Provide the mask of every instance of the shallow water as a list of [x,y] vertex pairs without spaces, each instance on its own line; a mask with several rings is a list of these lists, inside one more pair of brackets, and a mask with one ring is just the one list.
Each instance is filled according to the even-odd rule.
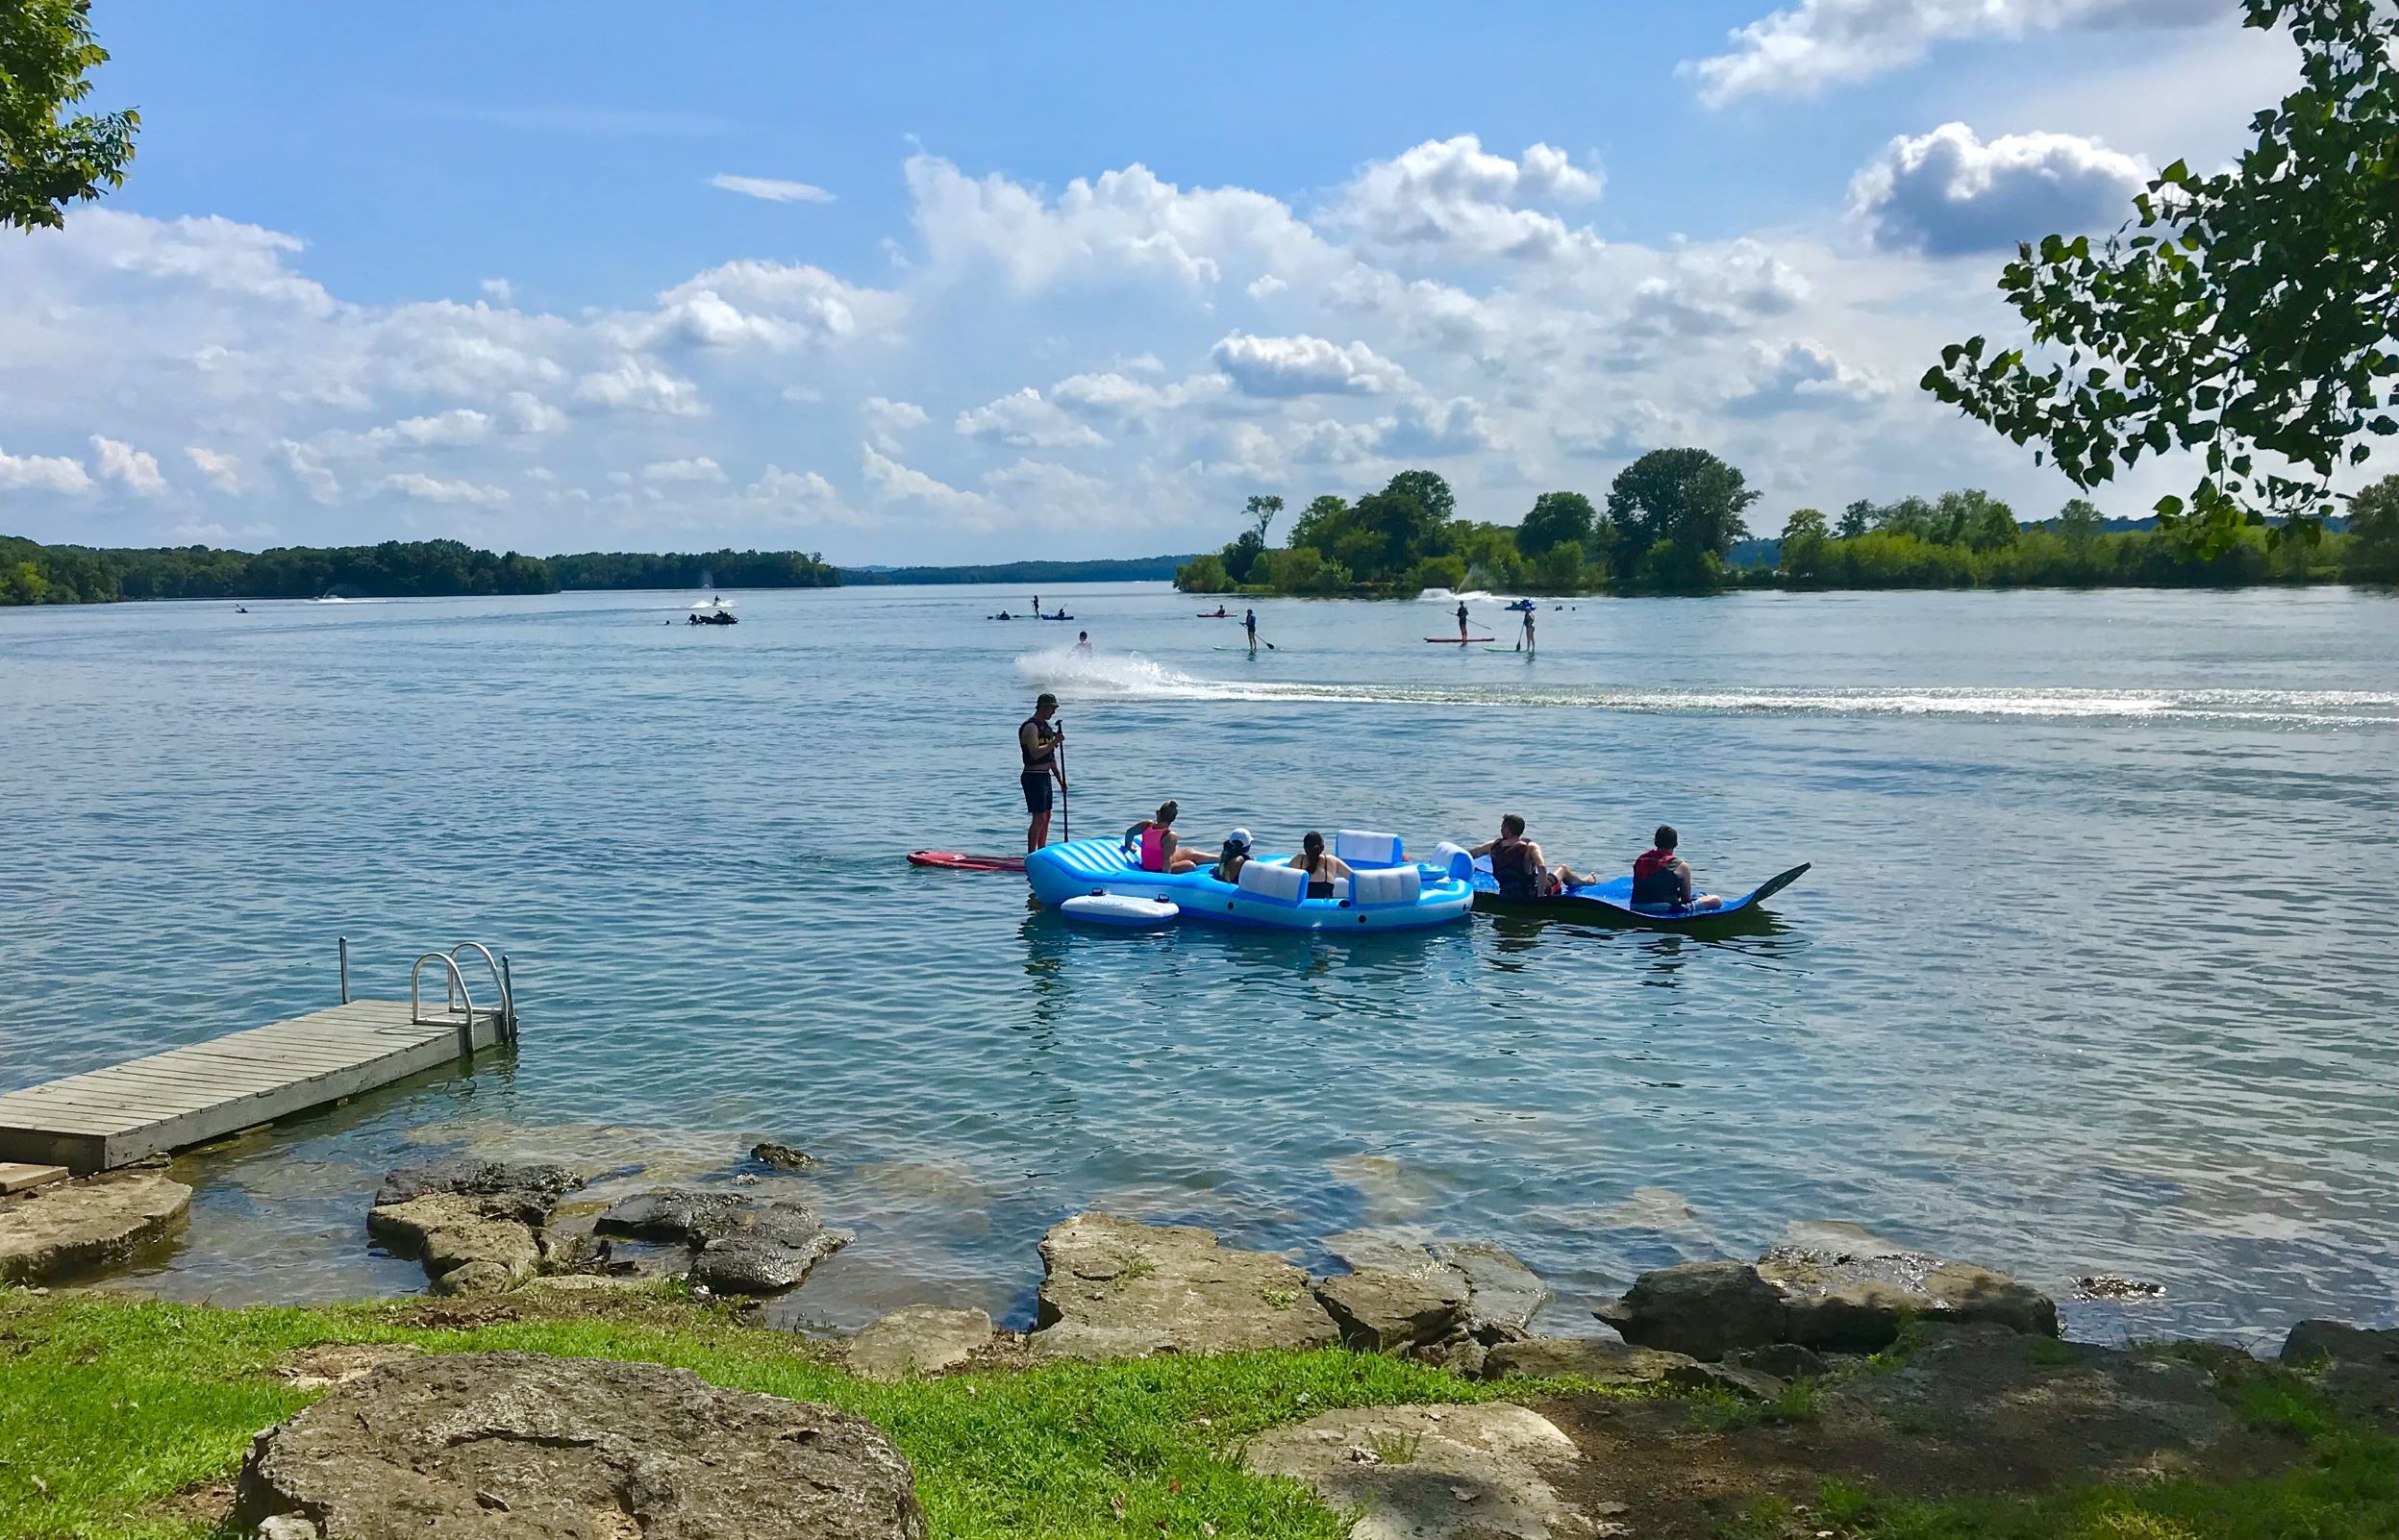
[[[736,629],[684,627],[685,595],[0,611],[0,1088],[311,1010],[335,998],[334,936],[349,936],[361,993],[399,994],[417,952],[474,936],[511,954],[527,1026],[521,1049],[178,1162],[200,1186],[188,1238],[137,1269],[146,1286],[188,1298],[309,1300],[419,1287],[418,1271],[365,1250],[362,1201],[387,1165],[445,1148],[543,1153],[638,1183],[723,1175],[758,1137],[800,1143],[825,1162],[798,1184],[861,1238],[783,1306],[786,1319],[844,1325],[914,1298],[1029,1317],[1040,1230],[1083,1206],[1201,1224],[1322,1266],[1326,1236],[1367,1226],[1501,1239],[1555,1283],[1563,1330],[1643,1267],[1758,1250],[1791,1223],[1837,1218],[2051,1286],[2101,1270],[2164,1282],[2162,1301],[2068,1307],[2082,1335],[2193,1331],[2262,1342],[2301,1315],[2398,1318],[2399,1136],[2392,1131],[2399,599],[2365,592],[1882,594],[1599,602],[1541,612],[1538,658],[1422,643],[1454,628],[1438,603],[1261,605],[1264,655],[1161,586],[1061,588],[1075,625],[984,621],[1031,595],[953,587],[744,594]],[[909,869],[913,845],[1006,850],[1022,838],[1011,730],[1039,687],[1062,694],[1080,832],[1118,829],[1172,794],[1194,840],[1247,823],[1271,847],[1338,825],[1482,839],[1514,807],[1557,858],[1613,867],[1669,817],[1704,883],[1731,890],[1812,859],[1771,932],[1720,942],[1486,920],[1430,934],[1329,940],[1191,930],[1154,937],[1087,932],[1028,908],[1018,881]]]

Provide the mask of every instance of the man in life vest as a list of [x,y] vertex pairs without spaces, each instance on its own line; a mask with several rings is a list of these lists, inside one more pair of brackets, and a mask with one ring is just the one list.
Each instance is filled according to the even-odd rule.
[[1662,824],[1655,831],[1652,849],[1639,856],[1635,862],[1632,900],[1635,906],[1668,907],[1677,907],[1702,910],[1720,908],[1723,901],[1717,895],[1694,895],[1694,883],[1688,865],[1675,853],[1679,838],[1676,829]]
[[1053,803],[1051,787],[1054,779],[1060,790],[1065,788],[1065,778],[1056,753],[1065,737],[1062,727],[1054,727],[1051,720],[1059,705],[1056,695],[1044,691],[1038,696],[1034,713],[1019,725],[1018,735],[1022,765],[1020,781],[1030,819],[1027,840],[1028,854],[1045,844]]
[[1488,856],[1500,894],[1505,897],[1531,898],[1555,896],[1566,887],[1587,885],[1595,880],[1591,874],[1578,874],[1562,863],[1550,868],[1540,847],[1525,837],[1526,823],[1521,815],[1511,813],[1503,816],[1500,837],[1471,848],[1470,854],[1478,857]]

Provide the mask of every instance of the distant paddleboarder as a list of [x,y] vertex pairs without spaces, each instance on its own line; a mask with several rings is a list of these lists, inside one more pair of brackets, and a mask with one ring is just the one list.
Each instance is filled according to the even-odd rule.
[[1244,629],[1247,639],[1249,652],[1254,658],[1259,642],[1257,618],[1254,608],[1246,609],[1244,620]]
[[1458,622],[1461,643],[1469,640],[1469,613],[1466,606],[1462,600],[1459,604],[1455,613]]
[[1030,819],[1026,847],[1029,854],[1046,843],[1053,802],[1051,786],[1053,779],[1061,792],[1067,787],[1058,752],[1063,742],[1064,731],[1051,723],[1059,703],[1055,695],[1045,691],[1038,696],[1034,713],[1019,725],[1018,735],[1022,766],[1020,781]]
[[1529,656],[1534,656],[1537,652],[1536,639],[1536,623],[1534,610],[1528,609],[1521,613],[1522,631],[1518,648]]

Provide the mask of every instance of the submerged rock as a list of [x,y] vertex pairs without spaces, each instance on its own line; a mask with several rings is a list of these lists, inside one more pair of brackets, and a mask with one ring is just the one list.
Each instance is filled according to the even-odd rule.
[[1029,1346],[1036,1354],[1090,1358],[1137,1357],[1159,1352],[1220,1353],[1273,1349],[1310,1349],[1334,1345],[1338,1336],[1332,1319],[1312,1294],[1306,1273],[1277,1255],[1225,1249],[1212,1232],[1195,1228],[1144,1225],[1098,1212],[1072,1217],[1052,1228],[1039,1244],[1045,1272]]
[[1289,1478],[1309,1486],[1329,1508],[1356,1514],[1351,1540],[1531,1540],[1594,1533],[1559,1493],[1581,1460],[1575,1443],[1556,1426],[1531,1410],[1505,1402],[1463,1405],[1410,1405],[1342,1409],[1254,1435],[1243,1448],[1242,1462],[1252,1473]]
[[552,1163],[498,1160],[470,1156],[454,1156],[389,1172],[372,1201],[375,1207],[392,1206],[430,1195],[448,1194],[473,1201],[482,1213],[534,1227],[541,1226],[564,1196],[585,1186],[584,1178],[566,1166]]
[[775,1141],[766,1141],[754,1146],[750,1153],[752,1158],[770,1167],[785,1170],[803,1170],[812,1168],[820,1164],[816,1157],[794,1146]]
[[0,1200],[0,1283],[37,1283],[115,1262],[179,1228],[187,1215],[192,1189],[154,1170],[129,1170],[39,1186]]
[[693,1282],[721,1293],[776,1294],[799,1285],[821,1258],[834,1254],[853,1238],[851,1232],[827,1229],[807,1205],[784,1200],[763,1200],[742,1191],[677,1188],[637,1195],[615,1204],[598,1217],[595,1228],[604,1232],[653,1240],[682,1242],[695,1249],[688,1272]]
[[923,1540],[928,1531],[909,1463],[873,1424],[827,1406],[718,1388],[683,1370],[657,1365],[498,1353],[427,1355],[389,1362],[258,1437],[237,1481],[233,1524],[306,1536],[364,1537],[403,1533],[572,1540],[638,1535],[654,1540]]
[[917,1305],[892,1311],[864,1327],[847,1345],[847,1362],[853,1372],[873,1379],[895,1380],[912,1374],[929,1375],[964,1365],[992,1341],[997,1333],[990,1318],[984,1310]]
[[1458,1331],[1465,1323],[1468,1294],[1462,1279],[1442,1272],[1424,1276],[1375,1269],[1364,1269],[1323,1279],[1313,1286],[1314,1297],[1337,1323],[1344,1345],[1371,1353],[1438,1343]]

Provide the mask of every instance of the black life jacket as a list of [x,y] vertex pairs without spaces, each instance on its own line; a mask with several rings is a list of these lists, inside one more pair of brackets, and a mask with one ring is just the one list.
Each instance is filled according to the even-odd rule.
[[1512,842],[1504,841],[1495,845],[1490,854],[1494,878],[1503,896],[1528,898],[1537,897],[1537,870],[1533,861],[1529,843],[1521,839]]

